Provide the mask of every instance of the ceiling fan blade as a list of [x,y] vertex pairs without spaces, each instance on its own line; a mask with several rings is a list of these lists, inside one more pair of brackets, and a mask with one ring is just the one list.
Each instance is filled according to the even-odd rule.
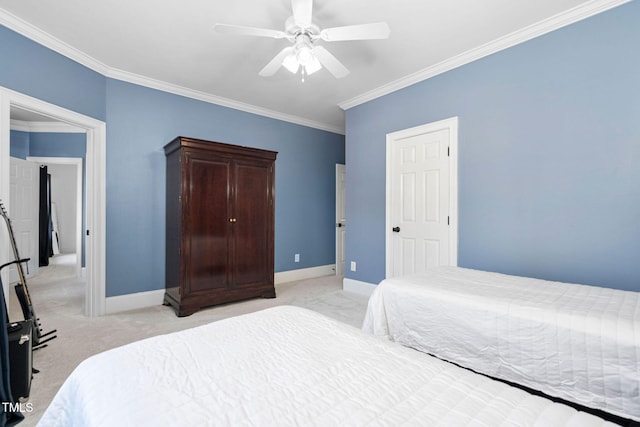
[[349,70],[333,55],[325,48],[322,46],[315,46],[312,50],[312,52],[324,67],[332,74],[337,78],[343,78],[349,74]]
[[313,0],[292,0],[292,6],[294,22],[296,25],[302,28],[309,28],[312,24],[312,16]]
[[375,39],[385,39],[389,37],[390,29],[386,22],[378,22],[380,23],[375,23],[356,25],[338,27],[328,28],[321,31],[320,38],[326,41],[362,40]]
[[214,24],[214,30],[220,33],[227,34],[266,37],[278,39],[287,37],[283,31],[251,27],[235,25],[223,24]]
[[283,61],[289,54],[293,52],[294,48],[292,47],[286,47],[279,52],[259,73],[259,75],[265,77],[272,76],[281,66]]

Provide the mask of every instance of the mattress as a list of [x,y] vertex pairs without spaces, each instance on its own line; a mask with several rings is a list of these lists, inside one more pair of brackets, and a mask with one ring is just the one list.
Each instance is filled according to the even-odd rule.
[[63,384],[40,421],[39,426],[403,426],[569,426],[582,427],[613,425],[598,418],[465,370],[425,354],[364,333],[358,329],[305,309],[281,306],[134,343],[93,356],[80,364]]
[[387,279],[380,283],[370,298],[363,326],[364,330],[493,377],[517,383],[585,406],[640,421],[640,293],[512,276],[454,267],[436,267],[420,275]]

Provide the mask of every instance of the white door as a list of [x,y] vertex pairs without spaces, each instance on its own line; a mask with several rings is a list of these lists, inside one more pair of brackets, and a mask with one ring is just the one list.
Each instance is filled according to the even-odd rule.
[[[22,159],[10,157],[10,210],[9,214],[20,258],[31,258],[27,266],[22,266],[27,278],[37,273],[39,262],[39,227],[38,223],[39,215],[39,165]],[[16,268],[12,265],[10,275],[11,284],[19,280]]]
[[419,273],[432,266],[457,264],[457,235],[452,223],[456,218],[454,198],[457,199],[457,191],[452,192],[457,186],[451,154],[457,134],[457,120],[440,122],[390,134],[388,138],[388,165],[387,210],[388,216],[387,227],[388,244],[387,277]]
[[346,220],[345,209],[345,189],[346,185],[345,180],[345,165],[341,164],[337,164],[336,167],[336,275],[344,275],[345,261],[344,255],[345,251]]

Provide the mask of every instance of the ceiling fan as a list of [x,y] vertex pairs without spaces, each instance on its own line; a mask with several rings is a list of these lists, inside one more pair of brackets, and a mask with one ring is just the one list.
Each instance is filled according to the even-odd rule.
[[259,76],[271,76],[282,66],[296,75],[300,68],[303,82],[305,75],[310,75],[324,67],[337,78],[342,78],[349,74],[349,70],[332,54],[325,47],[315,44],[320,40],[329,42],[355,40],[385,39],[389,37],[390,29],[386,22],[382,22],[321,29],[312,22],[312,14],[313,0],[291,0],[293,15],[285,21],[285,31],[224,24],[215,24],[214,29],[220,33],[266,37],[278,39],[286,39],[293,44],[284,48],[259,72]]

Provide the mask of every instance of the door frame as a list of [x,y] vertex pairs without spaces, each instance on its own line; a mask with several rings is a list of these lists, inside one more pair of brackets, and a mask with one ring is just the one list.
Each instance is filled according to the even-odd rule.
[[[344,164],[337,163],[335,173],[336,180],[335,187],[336,191],[335,193],[336,207],[335,216],[336,220],[335,229],[335,271],[338,276],[344,275],[345,269],[345,264],[340,262],[340,258],[344,258],[344,248],[340,243],[339,235],[342,230],[342,226],[338,226],[338,222],[340,214],[340,204],[341,194],[344,194],[346,185],[346,181],[340,180],[340,173],[346,173],[346,165]],[[341,203],[346,204],[346,197]],[[343,210],[346,206],[342,206]]]
[[[0,86],[0,198],[4,201],[9,201],[10,192],[9,173],[10,143],[10,115],[11,107],[17,107],[44,115],[65,123],[84,129],[86,133],[87,150],[86,155],[86,229],[86,246],[85,257],[87,284],[85,288],[85,315],[92,317],[104,315],[106,303],[106,194],[106,123],[67,109]],[[9,239],[5,237],[0,247],[0,259],[11,260]],[[0,235],[7,237],[5,228],[0,227]],[[8,284],[5,280],[5,290],[8,291]]]
[[456,266],[458,261],[458,116],[386,134],[386,167],[385,236],[385,258],[386,264],[385,277],[389,278],[393,269],[393,236],[391,218],[391,178],[393,174],[392,153],[394,142],[426,133],[447,129],[449,130],[450,143],[449,154],[450,161],[449,176],[450,189],[449,206],[450,215],[449,232],[450,248],[449,253],[450,265]]

